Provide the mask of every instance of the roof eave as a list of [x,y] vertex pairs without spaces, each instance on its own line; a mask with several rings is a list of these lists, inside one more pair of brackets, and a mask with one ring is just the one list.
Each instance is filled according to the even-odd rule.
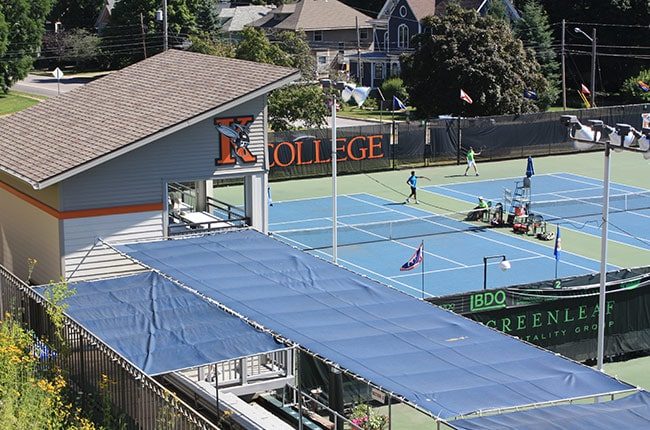
[[22,181],[27,183],[33,187],[35,189],[39,189],[38,186],[38,182],[35,181],[9,168],[0,165],[0,171],[2,171]]
[[233,108],[233,107],[254,99],[296,80],[300,77],[300,72],[297,71],[277,81],[255,90],[236,99],[204,112],[144,138],[131,143],[116,150],[41,181],[35,181],[15,174],[11,174],[31,184],[37,190],[43,189],[72,177],[120,156],[195,124],[215,115]]

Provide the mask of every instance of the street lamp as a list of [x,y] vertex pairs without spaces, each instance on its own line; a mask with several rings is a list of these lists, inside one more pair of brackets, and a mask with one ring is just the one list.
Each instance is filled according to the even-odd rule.
[[[588,127],[581,124],[577,117],[572,115],[563,115],[560,122],[569,129],[569,136],[579,148],[591,147],[597,144],[604,145],[605,151],[604,163],[601,238],[601,254],[599,282],[599,311],[597,349],[597,370],[602,370],[604,358],[604,346],[606,295],[606,291],[608,224],[610,182],[610,154],[612,149],[617,152],[624,150],[643,153],[645,159],[650,159],[650,129],[644,127],[641,133],[628,124],[618,124],[614,127],[606,125],[601,120],[589,120],[591,133],[584,130]],[[606,134],[607,138],[600,140]]]
[[508,271],[511,267],[511,263],[507,259],[505,255],[496,255],[492,256],[484,256],[483,259],[484,272],[483,275],[483,289],[486,290],[487,288],[487,264],[489,260],[496,259],[501,259],[499,264],[499,268],[503,271]]
[[595,27],[592,31],[592,35],[591,37],[578,27],[574,27],[574,31],[583,35],[589,40],[591,41],[592,45],[591,71],[591,75],[590,92],[591,90],[590,98],[591,106],[595,108],[595,82],[596,60],[596,31]]

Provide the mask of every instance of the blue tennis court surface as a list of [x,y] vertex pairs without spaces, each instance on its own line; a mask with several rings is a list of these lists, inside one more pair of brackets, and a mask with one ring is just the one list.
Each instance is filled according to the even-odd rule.
[[[556,173],[553,174],[536,175],[531,178],[531,189],[532,199],[531,212],[543,215],[545,219],[556,220],[561,226],[600,237],[601,223],[603,182],[600,180],[568,173]],[[644,249],[650,249],[650,191],[636,187],[612,183],[610,189],[609,239]],[[505,179],[467,182],[454,184],[430,186],[424,187],[426,191],[470,202],[476,202],[479,195],[494,202],[503,201],[505,188],[512,190],[516,181],[522,178]]]
[[[497,268],[498,260],[488,266],[488,288],[533,282],[554,278],[555,260],[551,247],[519,238],[508,229],[485,228],[476,223],[464,222],[451,214],[435,216],[430,212],[413,205],[405,205],[367,194],[354,194],[338,197],[338,261],[342,266],[392,286],[416,297],[421,297],[423,284],[421,267],[407,272],[400,271],[400,266],[409,259],[423,240],[425,248],[424,277],[424,291],[426,296],[438,296],[482,289],[483,285],[483,256],[504,254],[512,264],[512,270],[503,273]],[[331,198],[315,198],[274,203],[270,210],[270,229],[275,237],[326,259],[331,259]],[[598,272],[599,262],[563,251],[558,267],[558,277]]]

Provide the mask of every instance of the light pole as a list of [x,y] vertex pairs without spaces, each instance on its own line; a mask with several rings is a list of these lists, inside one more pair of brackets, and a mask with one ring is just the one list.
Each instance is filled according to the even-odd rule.
[[591,91],[590,98],[591,107],[595,107],[595,81],[596,59],[596,31],[595,27],[592,31],[592,35],[591,37],[588,35],[578,27],[575,27],[574,30],[576,33],[580,33],[590,40],[592,44],[591,72],[591,76],[590,91]]
[[[608,241],[608,224],[610,177],[610,160],[611,150],[620,151],[624,150],[643,153],[645,159],[650,159],[650,129],[644,128],[642,134],[627,124],[616,124],[615,128],[604,124],[602,120],[589,120],[591,131],[578,120],[576,116],[570,115],[562,115],[561,121],[569,130],[569,136],[582,150],[597,144],[605,147],[604,158],[603,191],[601,237],[601,255],[599,281],[599,308],[597,348],[597,369],[602,370],[604,360],[605,338],[606,288]],[[608,135],[606,139],[601,140],[604,134]],[[617,141],[613,140],[617,137]]]
[[505,255],[495,255],[491,256],[483,256],[483,264],[484,268],[483,275],[483,289],[486,290],[487,288],[487,271],[488,261],[494,259],[501,259],[499,264],[499,268],[503,271],[508,271],[511,267],[511,263],[507,259]]
[[167,11],[167,0],[163,0],[163,4],[162,9],[156,12],[156,19],[158,22],[162,22],[163,32],[163,51],[168,50],[168,34]]

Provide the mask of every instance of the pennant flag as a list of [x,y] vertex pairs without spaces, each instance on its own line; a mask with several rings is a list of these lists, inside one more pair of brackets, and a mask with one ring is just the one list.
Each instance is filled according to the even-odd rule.
[[361,107],[368,97],[369,93],[370,93],[371,89],[370,87],[356,87],[352,92],[351,96],[355,101],[357,103],[358,107]]
[[644,92],[646,92],[650,91],[650,86],[644,82],[642,81],[638,81],[638,85],[640,89]]
[[393,96],[393,110],[405,110],[406,108],[405,104],[397,97],[395,96]]
[[342,89],[341,97],[343,101],[347,103],[350,99],[352,96],[355,86],[351,84],[345,84],[343,91]]
[[525,89],[522,97],[533,100],[538,100],[539,98],[537,93],[533,90],[527,90]]
[[554,251],[554,255],[556,260],[560,260],[561,248],[561,240],[559,224],[557,227]]
[[422,242],[411,258],[405,263],[401,266],[400,271],[409,271],[419,266],[423,261],[423,244]]
[[462,89],[460,89],[460,99],[468,103],[468,104],[472,104],[473,102],[473,101],[469,95]]
[[592,93],[590,91],[585,84],[581,84],[581,89],[580,91],[582,94],[589,95]]

